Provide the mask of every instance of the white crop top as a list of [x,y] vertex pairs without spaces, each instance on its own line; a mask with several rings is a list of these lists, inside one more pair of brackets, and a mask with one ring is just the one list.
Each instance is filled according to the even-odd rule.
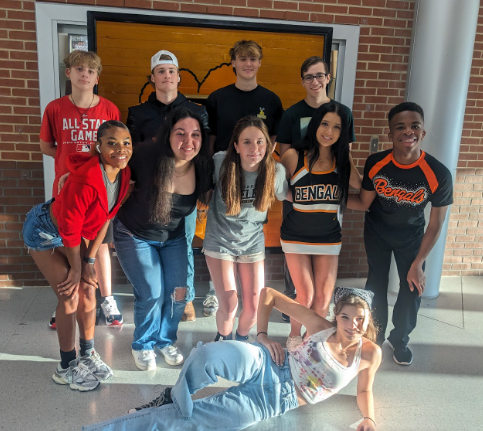
[[362,338],[360,341],[355,354],[354,359],[351,365],[347,367],[339,363],[331,354],[326,345],[326,341],[336,330],[335,326],[319,332],[310,336],[300,345],[289,352],[289,364],[294,382],[307,402],[313,404],[325,400],[342,389],[357,375],[361,358],[361,354]]

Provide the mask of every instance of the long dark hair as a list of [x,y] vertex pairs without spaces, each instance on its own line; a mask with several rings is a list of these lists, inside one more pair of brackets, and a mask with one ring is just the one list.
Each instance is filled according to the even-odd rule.
[[264,157],[260,162],[258,169],[258,174],[255,185],[256,195],[253,205],[257,211],[268,211],[275,198],[275,173],[276,169],[275,162],[272,156],[272,151],[273,145],[270,139],[268,130],[264,122],[260,119],[254,116],[248,116],[239,120],[235,126],[224,160],[220,169],[221,174],[220,178],[221,192],[222,196],[227,208],[226,215],[238,215],[241,210],[242,192],[244,188],[244,179],[240,156],[236,151],[235,147],[243,130],[249,127],[255,127],[262,131],[266,141],[266,152]]
[[154,143],[151,143],[155,148],[152,161],[145,161],[148,163],[154,163],[154,168],[153,183],[151,184],[149,218],[150,222],[165,225],[169,224],[171,219],[172,201],[172,194],[170,190],[175,167],[175,161],[170,142],[170,135],[175,124],[179,121],[188,118],[193,118],[198,122],[201,135],[201,145],[199,153],[192,160],[195,166],[196,178],[196,189],[202,192],[197,199],[204,204],[208,204],[208,198],[207,193],[210,188],[212,174],[213,170],[211,158],[209,156],[209,142],[207,132],[200,117],[189,109],[184,108],[180,108],[169,114],[157,133],[154,139]]
[[298,143],[293,147],[298,151],[306,151],[309,164],[309,172],[312,173],[312,168],[319,158],[320,154],[317,138],[317,131],[324,117],[328,113],[336,113],[341,119],[341,132],[338,141],[331,146],[331,150],[336,162],[336,167],[339,177],[339,185],[338,183],[340,203],[342,210],[346,205],[349,187],[350,171],[351,169],[349,155],[349,145],[350,141],[348,131],[348,120],[340,105],[332,100],[331,102],[321,105],[315,112],[308,126],[306,136]]

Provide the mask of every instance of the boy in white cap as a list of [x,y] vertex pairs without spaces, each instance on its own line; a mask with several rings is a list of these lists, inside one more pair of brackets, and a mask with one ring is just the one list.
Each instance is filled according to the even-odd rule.
[[[133,146],[139,143],[153,138],[169,113],[180,108],[187,108],[201,117],[204,126],[208,131],[208,115],[204,106],[193,103],[177,90],[181,79],[179,72],[178,60],[172,52],[160,49],[151,59],[151,82],[155,90],[151,93],[146,102],[129,108],[128,112],[127,125],[131,134]],[[185,231],[188,248],[188,278],[187,303],[182,320],[187,321],[195,321],[195,313],[192,301],[194,297],[194,260],[192,245],[196,227],[196,220],[197,210],[185,218]]]
[[202,118],[204,127],[208,127],[208,116],[205,108],[188,100],[185,96],[178,91],[179,84],[181,80],[179,72],[178,60],[174,54],[169,51],[161,50],[151,58],[151,83],[155,90],[149,96],[147,101],[137,106],[130,107],[128,111],[127,125],[131,133],[133,145],[143,141],[152,139],[165,119],[168,114],[174,110],[182,107],[187,108],[197,114]]

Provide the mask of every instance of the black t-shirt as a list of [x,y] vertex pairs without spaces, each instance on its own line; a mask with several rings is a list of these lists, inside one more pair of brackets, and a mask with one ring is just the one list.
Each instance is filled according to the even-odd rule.
[[140,142],[153,139],[160,127],[164,122],[167,116],[176,109],[186,108],[199,115],[208,134],[208,116],[205,107],[194,103],[188,100],[183,94],[179,93],[176,99],[171,103],[166,105],[157,100],[156,96],[156,92],[152,92],[149,96],[147,101],[138,105],[128,108],[128,115],[126,124],[130,131],[133,146],[135,146]]
[[184,223],[184,218],[193,212],[196,206],[198,197],[200,192],[199,189],[198,172],[196,175],[196,188],[193,194],[187,195],[173,194],[172,203],[171,219],[168,225],[153,224],[149,220],[150,198],[151,186],[154,180],[154,176],[156,157],[155,144],[148,141],[137,146],[129,163],[131,170],[131,179],[136,182],[133,190],[130,196],[120,209],[117,216],[124,225],[135,235],[141,238],[148,240],[163,242],[170,239],[174,239],[185,234]]
[[370,155],[365,164],[362,188],[369,191],[375,190],[377,194],[366,216],[366,221],[375,227],[379,226],[389,228],[393,234],[397,234],[398,230],[407,228],[423,230],[425,224],[424,209],[429,201],[435,207],[443,207],[453,203],[453,189],[451,173],[444,165],[430,155],[422,151],[418,160],[410,165],[401,165],[394,160],[392,150],[387,150]]
[[234,83],[223,88],[217,90],[210,94],[207,100],[207,108],[209,120],[210,134],[216,136],[215,147],[215,152],[227,150],[236,122],[245,116],[252,115],[257,116],[263,120],[267,126],[270,136],[276,136],[283,113],[283,107],[280,99],[276,94],[265,88],[259,85],[254,89],[250,91],[243,91],[237,88]]
[[[287,109],[284,113],[278,130],[277,141],[282,144],[291,144],[292,146],[298,143],[305,136],[308,124],[317,108],[314,108],[308,105],[305,100],[301,100]],[[355,142],[354,124],[352,112],[346,105],[333,101],[340,105],[347,118],[349,127],[348,134],[350,142]]]

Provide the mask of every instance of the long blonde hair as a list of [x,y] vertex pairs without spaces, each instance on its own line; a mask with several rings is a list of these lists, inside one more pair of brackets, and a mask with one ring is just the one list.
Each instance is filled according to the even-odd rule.
[[[367,324],[367,328],[363,336],[374,343],[376,340],[378,329],[375,324],[373,320],[371,311],[367,302],[360,297],[356,295],[349,295],[340,299],[334,307],[334,312],[335,316],[340,314],[342,309],[346,305],[350,305],[362,308],[366,311],[365,315],[368,320]],[[337,328],[337,322],[335,317],[334,318],[333,322]]]
[[275,199],[275,177],[276,167],[275,162],[272,156],[272,150],[273,146],[265,123],[257,117],[253,116],[248,116],[239,120],[236,125],[226,153],[225,158],[220,169],[221,175],[220,180],[221,190],[221,194],[227,208],[226,215],[235,216],[239,214],[241,210],[242,194],[244,187],[244,179],[240,156],[236,151],[235,146],[243,130],[249,127],[255,127],[261,130],[266,140],[266,152],[258,167],[258,174],[255,185],[256,196],[253,204],[256,210],[262,212],[267,211],[270,207]]

